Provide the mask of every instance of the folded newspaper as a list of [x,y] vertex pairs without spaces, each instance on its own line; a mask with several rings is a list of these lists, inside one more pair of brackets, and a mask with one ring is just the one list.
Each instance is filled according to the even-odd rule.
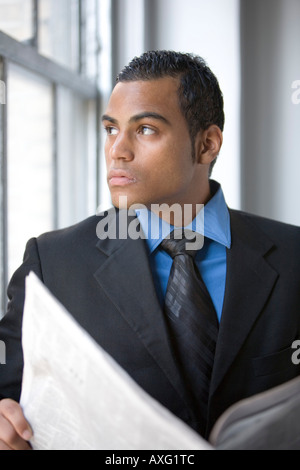
[[32,272],[26,279],[26,295],[23,324],[24,369],[21,400],[21,405],[25,415],[32,427],[34,434],[31,444],[34,450],[211,450],[212,447],[189,427],[146,393],[131,378],[76,322],[73,318]]

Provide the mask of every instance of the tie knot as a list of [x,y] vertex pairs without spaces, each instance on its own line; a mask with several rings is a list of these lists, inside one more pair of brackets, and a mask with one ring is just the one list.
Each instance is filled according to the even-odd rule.
[[175,230],[170,234],[169,238],[164,239],[161,244],[162,248],[174,259],[177,255],[188,255],[194,258],[197,254],[197,250],[186,249],[186,245],[194,240],[196,236],[192,231],[180,230]]

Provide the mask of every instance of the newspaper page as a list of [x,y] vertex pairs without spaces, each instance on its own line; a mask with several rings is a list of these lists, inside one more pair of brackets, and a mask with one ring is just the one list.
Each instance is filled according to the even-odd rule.
[[190,428],[151,397],[134,382],[131,378],[77,323],[34,274],[30,273],[26,280],[26,294],[23,327],[24,372],[21,399],[21,405],[25,415],[32,427],[34,435],[31,444],[34,450],[212,450],[211,446]]

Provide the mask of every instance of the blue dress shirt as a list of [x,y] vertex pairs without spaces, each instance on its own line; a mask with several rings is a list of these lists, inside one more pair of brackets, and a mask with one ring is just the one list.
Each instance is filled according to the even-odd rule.
[[[211,185],[214,189],[214,195],[204,207],[204,234],[203,231],[203,211],[200,211],[193,222],[187,228],[196,231],[204,235],[204,245],[198,252],[195,259],[198,268],[210,294],[216,310],[220,322],[222,312],[225,290],[227,257],[226,256],[226,248],[230,248],[231,244],[230,218],[228,208],[226,204],[221,186],[217,183],[212,181]],[[136,213],[144,233],[149,251],[149,259],[155,285],[159,301],[163,305],[172,263],[172,258],[159,246],[162,241],[174,228],[154,214],[146,209],[137,209]]]

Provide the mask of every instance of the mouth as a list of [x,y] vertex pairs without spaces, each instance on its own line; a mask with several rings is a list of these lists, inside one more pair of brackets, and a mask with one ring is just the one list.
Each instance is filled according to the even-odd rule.
[[123,187],[132,184],[136,183],[136,179],[135,176],[128,172],[123,170],[110,170],[108,174],[107,180],[110,187],[114,187],[121,186]]

